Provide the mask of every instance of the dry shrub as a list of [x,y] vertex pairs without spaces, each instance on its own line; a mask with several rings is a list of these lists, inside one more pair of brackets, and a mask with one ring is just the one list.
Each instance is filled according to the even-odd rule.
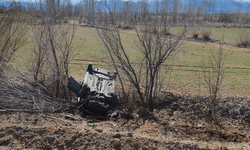
[[[30,54],[32,55],[29,61],[29,71],[24,71],[15,66],[11,62],[11,58],[16,51],[22,46],[25,41],[26,29],[21,24],[14,21],[11,13],[0,18],[0,29],[4,29],[0,31],[0,40],[3,46],[0,46],[0,77],[1,75],[0,84],[0,109],[8,110],[11,109],[23,111],[40,112],[48,111],[52,112],[63,106],[57,102],[61,99],[71,100],[72,97],[67,86],[67,82],[69,75],[69,62],[73,57],[73,50],[72,46],[75,28],[75,25],[65,24],[56,24],[49,18],[52,18],[50,12],[45,12],[41,11],[36,13],[41,16],[37,17],[43,21],[39,24],[29,25],[29,32],[34,42],[34,46]],[[26,69],[23,65],[21,69]],[[5,69],[7,65],[9,69]]]
[[117,26],[117,28],[120,28],[126,30],[130,30],[134,28],[129,24],[127,23],[119,23]]
[[120,27],[125,30],[131,30],[133,28],[131,26],[127,25]]
[[118,94],[119,97],[118,98],[119,102],[117,103],[120,103],[122,108],[122,112],[128,114],[132,115],[137,108],[137,104],[139,100],[137,93],[135,93],[135,89],[133,87],[129,86],[130,90],[129,90],[124,94],[121,90],[120,92],[122,93]]
[[[8,61],[10,61],[15,52],[22,46],[23,46],[26,40],[26,33],[27,31],[26,24],[25,24],[21,22],[16,22],[15,19],[22,16],[19,14],[14,14],[9,10],[5,10],[7,11],[3,14],[1,14],[0,21],[0,63],[1,65],[5,65]],[[10,9],[14,6],[10,1]]]
[[169,36],[172,35],[172,31],[170,27],[169,26],[166,28],[165,35]]
[[30,30],[30,34],[35,43],[31,53],[33,57],[31,58],[30,63],[30,71],[35,81],[41,83],[48,89],[52,92],[54,96],[67,99],[68,100],[72,100],[67,86],[67,82],[69,75],[69,62],[73,59],[74,55],[74,50],[72,46],[75,29],[75,25],[65,24],[61,24],[57,25],[51,24],[47,20],[43,20],[48,22],[47,23],[36,25],[31,26]]
[[[198,97],[193,97],[190,95],[168,95],[168,93],[167,92],[165,96],[161,101],[157,101],[159,102],[159,109],[164,109],[168,108],[169,112],[173,111],[177,112],[177,111],[181,112],[179,116],[184,117],[190,121],[190,122],[197,123],[198,120],[206,120],[207,117],[205,113],[207,105],[210,101],[210,97],[204,97],[206,96]],[[245,98],[239,97],[229,97],[225,99],[219,99],[216,101],[216,105],[214,105],[214,109],[216,113],[214,117],[218,121],[219,121],[221,125],[225,125],[228,126],[229,124],[238,126],[241,125],[250,125],[250,109],[249,111],[250,104],[249,100]]]
[[200,29],[198,28],[194,28],[191,30],[192,38],[197,39],[199,35]]
[[219,94],[223,84],[223,82],[225,78],[226,73],[225,70],[225,66],[230,57],[232,52],[227,51],[224,49],[222,44],[220,44],[220,46],[219,50],[210,50],[208,54],[208,58],[206,60],[203,55],[203,59],[201,63],[201,69],[203,73],[203,78],[206,84],[207,89],[209,93],[209,97],[210,101],[206,106],[207,107],[205,112],[207,117],[215,118],[216,114],[215,106],[217,105],[217,102],[220,98]]
[[58,112],[64,109],[69,108],[69,102],[65,101],[54,96],[53,95],[47,88],[38,82],[30,78],[30,73],[28,72],[23,71],[19,69],[12,64],[8,63],[12,70],[16,72],[15,74],[9,72],[0,65],[0,66],[3,70],[4,71],[0,73],[1,75],[0,90],[0,111],[15,112],[43,112],[41,113],[48,112]]
[[202,28],[200,31],[201,34],[203,39],[207,41],[211,40],[210,35],[211,37],[212,29],[213,28]]
[[249,47],[250,47],[250,32],[241,32],[238,36],[237,40],[236,38],[236,43],[238,47],[246,47],[244,48]]
[[[165,28],[163,32],[163,35],[169,36],[172,35],[172,31],[170,27],[169,26]],[[162,29],[157,29],[155,26],[150,29],[151,31],[150,32],[154,34],[158,34],[158,31]],[[180,33],[184,31],[179,31]],[[160,32],[159,34],[161,34]]]

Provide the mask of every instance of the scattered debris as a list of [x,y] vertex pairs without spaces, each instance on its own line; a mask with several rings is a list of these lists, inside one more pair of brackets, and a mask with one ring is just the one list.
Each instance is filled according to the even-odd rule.
[[98,132],[103,132],[103,129],[101,127],[97,127],[94,129]]
[[87,122],[87,126],[92,127],[96,126],[95,125],[95,124],[91,122]]
[[78,119],[74,117],[69,115],[65,115],[65,119],[72,120],[73,121],[77,121]]
[[121,136],[122,135],[118,133],[114,135],[113,134],[113,138],[120,138]]
[[126,135],[129,137],[133,137],[133,133],[130,133],[130,132]]
[[145,116],[146,110],[144,107],[142,107],[137,111],[136,118],[136,119],[143,118]]
[[113,146],[115,149],[119,148],[121,145],[121,141],[119,139],[115,138],[116,139],[112,140]]
[[113,117],[111,118],[117,117],[121,114],[119,113],[115,110],[114,109],[113,113],[109,114],[108,117]]

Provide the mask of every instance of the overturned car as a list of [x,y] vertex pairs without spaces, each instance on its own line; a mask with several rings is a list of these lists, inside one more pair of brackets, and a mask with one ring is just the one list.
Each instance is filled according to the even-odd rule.
[[98,68],[93,68],[93,66],[91,62],[88,66],[83,82],[81,84],[77,82],[74,78],[70,77],[69,80],[68,86],[70,90],[71,90],[77,95],[78,107],[81,113],[85,114],[96,115],[106,115],[108,110],[116,108],[115,107],[117,99],[117,95],[115,91],[115,81],[117,74],[116,72],[110,72],[104,69]]

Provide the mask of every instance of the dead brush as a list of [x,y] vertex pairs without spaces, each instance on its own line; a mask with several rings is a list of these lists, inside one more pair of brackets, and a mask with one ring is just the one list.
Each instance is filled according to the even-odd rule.
[[139,100],[138,96],[135,91],[134,88],[132,88],[129,90],[128,91],[126,95],[121,97],[123,103],[124,101],[125,103],[124,107],[125,105],[124,112],[122,113],[131,114],[129,115],[133,116],[133,114],[137,109],[137,104]]
[[201,34],[203,39],[206,41],[212,40],[211,39],[210,37],[212,33],[212,28],[203,28],[200,30],[200,34]]
[[199,37],[200,29],[198,28],[193,28],[191,31],[192,37],[193,39],[197,39]]
[[15,75],[1,75],[7,80],[2,80],[0,84],[0,111],[9,112],[31,112],[35,113],[54,112],[59,112],[69,106],[66,102],[65,104],[61,99],[55,97],[45,90],[43,86],[38,84],[37,82],[37,87],[34,87],[35,82],[34,82],[23,76]]
[[215,106],[216,106],[219,99],[220,99],[220,95],[219,94],[223,84],[224,79],[226,74],[225,70],[225,66],[230,57],[232,53],[227,51],[223,48],[223,44],[221,42],[219,50],[210,50],[208,54],[208,58],[205,60],[203,55],[203,59],[201,63],[201,70],[203,74],[203,78],[206,85],[206,87],[209,93],[209,101],[206,105],[205,111],[204,112],[206,117],[210,119],[215,120],[216,112]]
[[165,35],[170,36],[173,34],[173,33],[170,27],[167,27],[165,31]]
[[32,74],[28,71],[23,70],[17,67],[12,63],[8,62],[7,66],[10,66],[6,69],[5,66],[0,63],[0,68],[2,71],[0,74],[1,78],[0,83],[0,112],[30,112],[35,113],[56,112],[60,112],[65,109],[69,108],[69,104],[74,104],[68,101],[59,98],[53,95],[53,91],[49,89],[46,85],[39,82],[39,81],[32,78]]
[[243,32],[239,33],[237,40],[236,38],[236,43],[237,47],[242,47],[247,48],[245,47],[250,47],[250,33],[248,32]]

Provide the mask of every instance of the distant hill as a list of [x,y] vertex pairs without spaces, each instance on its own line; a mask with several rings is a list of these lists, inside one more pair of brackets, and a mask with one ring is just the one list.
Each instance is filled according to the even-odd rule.
[[[214,12],[218,13],[219,12],[238,12],[239,5],[241,8],[241,12],[247,12],[249,8],[250,11],[250,2],[240,2],[236,0],[214,0],[215,4]],[[184,8],[184,6],[189,4],[189,0],[179,0],[182,2],[183,6]],[[197,1],[197,5],[200,6],[202,5],[203,1],[204,0],[195,0]],[[150,4],[152,8],[154,4],[154,0],[148,0],[148,1]],[[211,1],[213,0],[209,0]]]
[[[250,10],[250,2],[238,2],[241,0],[214,0],[215,4],[214,12],[218,13],[219,12],[238,12],[240,6],[241,13],[242,12],[246,12]],[[29,5],[27,4],[33,3],[29,0],[20,0],[22,6],[26,7]],[[153,0],[147,0],[151,9],[152,7],[153,9],[155,1]],[[8,3],[10,3],[6,0],[2,1],[0,0],[0,6],[3,5],[8,6]],[[185,5],[188,5],[189,1],[190,0],[181,0],[179,1],[183,3],[183,9]],[[196,0],[198,6],[201,6],[203,2],[203,0]],[[80,0],[72,0],[73,4],[73,5],[77,5],[77,2],[78,4]],[[131,2],[135,3],[140,0],[128,0]],[[119,1],[123,1],[121,0],[116,0]],[[101,0],[96,0],[99,1]],[[114,0],[110,0],[112,1]],[[209,0],[211,1],[213,0]]]
[[[215,4],[214,12],[218,13],[219,12],[238,12],[239,5],[241,8],[241,12],[247,12],[249,8],[250,11],[250,2],[240,2],[236,0],[214,0]],[[184,6],[189,4],[189,0],[179,0],[182,2],[183,6],[184,9]],[[154,0],[149,0],[147,1],[151,4],[150,5],[152,9],[154,5]],[[195,0],[197,1],[197,5],[200,6],[202,5],[203,1],[204,0]],[[209,0],[211,1],[213,0]]]
[[235,0],[216,0],[215,3],[215,12],[223,12],[221,11],[228,12],[238,12],[239,5],[241,7],[241,11],[243,12],[247,12],[248,10],[248,6],[250,9],[250,3],[248,2],[241,2],[243,3],[238,2]]

